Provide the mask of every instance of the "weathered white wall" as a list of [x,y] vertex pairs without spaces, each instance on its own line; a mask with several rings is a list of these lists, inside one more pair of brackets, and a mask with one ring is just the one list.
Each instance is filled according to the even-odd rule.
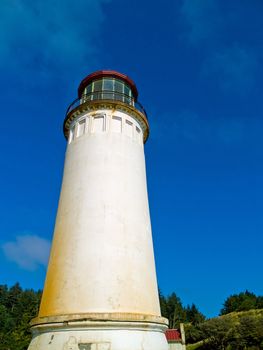
[[180,342],[174,342],[172,343],[173,342],[169,343],[168,342],[169,350],[186,350],[186,346]]
[[140,324],[124,322],[110,323],[106,323],[98,322],[98,324],[82,321],[75,325],[71,323],[68,325],[54,324],[50,327],[45,326],[43,330],[39,326],[35,333],[28,350],[113,350],[168,350],[168,346],[163,332],[161,331],[162,327],[155,326],[150,323]]
[[[39,315],[40,317],[53,315],[98,312],[138,313],[152,315],[160,315],[149,211],[146,181],[144,152],[141,129],[133,118],[119,111],[100,110],[80,117],[79,121],[84,117],[86,123],[75,123],[74,134],[70,135],[66,156],[63,181],[50,259]],[[99,115],[105,117],[99,119]]]

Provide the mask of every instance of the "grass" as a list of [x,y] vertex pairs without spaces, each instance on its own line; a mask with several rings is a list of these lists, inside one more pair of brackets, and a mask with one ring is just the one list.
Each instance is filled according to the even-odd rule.
[[[246,311],[234,312],[224,315],[213,318],[216,319],[230,319],[233,325],[233,326],[238,324],[240,322],[240,318],[245,317],[251,317],[258,318],[258,317],[262,318],[263,316],[263,309],[253,309]],[[194,350],[200,348],[204,343],[204,341],[208,341],[208,339],[204,340],[202,340],[195,343],[186,345],[186,349],[189,350]],[[209,318],[208,320],[204,321],[204,323],[207,322],[209,322]]]

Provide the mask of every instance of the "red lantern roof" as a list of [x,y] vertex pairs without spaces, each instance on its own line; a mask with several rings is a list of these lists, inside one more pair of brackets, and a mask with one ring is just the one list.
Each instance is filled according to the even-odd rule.
[[102,71],[97,71],[92,73],[83,79],[80,84],[78,90],[78,94],[79,98],[80,98],[86,86],[91,82],[95,80],[100,79],[104,77],[110,77],[119,79],[123,81],[128,85],[129,85],[132,91],[135,102],[137,99],[138,95],[138,91],[136,86],[132,79],[131,79],[127,76],[123,74],[113,70],[100,70]]

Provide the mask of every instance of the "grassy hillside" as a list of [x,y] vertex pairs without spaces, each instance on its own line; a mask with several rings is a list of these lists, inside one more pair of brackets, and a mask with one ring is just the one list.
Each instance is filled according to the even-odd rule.
[[251,350],[263,349],[263,309],[256,309],[254,310],[244,311],[238,312],[234,312],[214,318],[208,320],[195,326],[190,324],[185,325],[187,344],[187,350],[193,350],[197,349],[202,350],[206,349],[213,350],[222,349],[231,350],[240,350],[244,349]]

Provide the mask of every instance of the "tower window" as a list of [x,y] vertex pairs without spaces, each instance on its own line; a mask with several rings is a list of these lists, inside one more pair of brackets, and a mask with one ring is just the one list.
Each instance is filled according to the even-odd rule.
[[125,133],[127,136],[132,137],[133,135],[133,126],[132,122],[131,122],[128,120],[126,120],[125,125]]
[[94,116],[93,121],[93,128],[92,128],[94,133],[100,133],[105,131],[105,119],[103,115],[99,115],[101,116]]
[[75,125],[70,129],[69,138],[69,143],[71,143],[74,139]]
[[114,132],[121,133],[122,131],[122,121],[121,117],[113,116],[112,119],[111,128],[112,132]]
[[140,144],[142,140],[142,138],[141,129],[137,126],[136,127],[136,139]]
[[85,130],[85,119],[83,119],[79,121],[78,126],[77,137],[79,137],[83,135]]

